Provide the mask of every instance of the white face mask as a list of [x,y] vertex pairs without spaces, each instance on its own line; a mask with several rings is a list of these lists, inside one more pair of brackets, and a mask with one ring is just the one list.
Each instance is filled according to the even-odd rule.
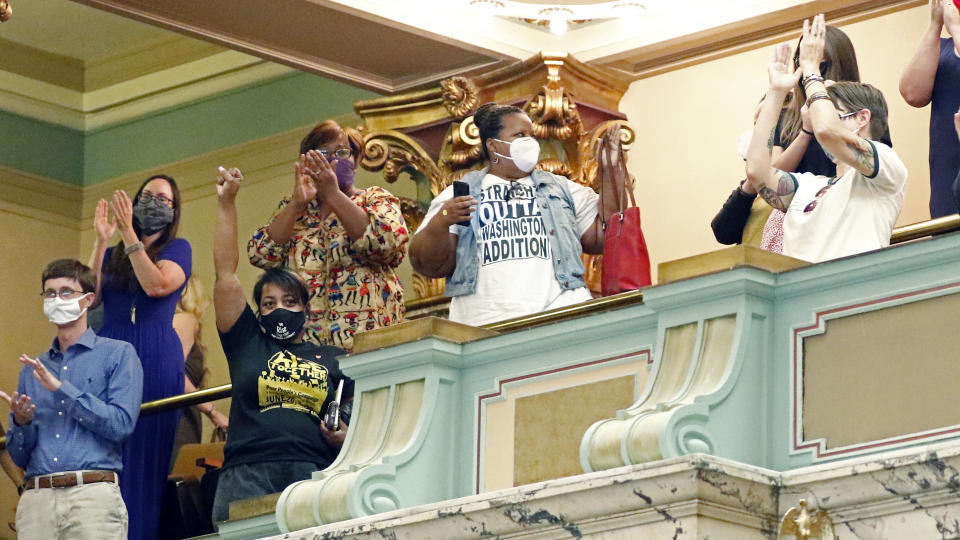
[[87,293],[77,298],[69,300],[62,299],[58,296],[51,299],[44,299],[44,303],[43,310],[46,317],[53,323],[57,325],[65,325],[75,321],[81,317],[86,312],[86,308],[81,308],[79,304],[81,299],[92,293]]
[[508,143],[499,139],[492,139],[510,145],[510,156],[500,154],[494,151],[497,156],[513,161],[516,167],[523,172],[528,173],[534,169],[539,159],[540,147],[536,139],[532,137],[520,137]]

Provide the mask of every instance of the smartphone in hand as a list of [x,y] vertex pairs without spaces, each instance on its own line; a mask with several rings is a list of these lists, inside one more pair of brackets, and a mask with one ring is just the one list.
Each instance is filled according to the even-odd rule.
[[342,378],[339,382],[334,399],[329,404],[323,420],[327,428],[332,431],[337,431],[341,428],[339,427],[340,413],[340,403],[342,395],[343,383]]
[[[462,181],[453,181],[453,197],[469,196],[469,187],[467,183]],[[457,223],[458,225],[465,226],[470,224],[470,220],[466,219]]]

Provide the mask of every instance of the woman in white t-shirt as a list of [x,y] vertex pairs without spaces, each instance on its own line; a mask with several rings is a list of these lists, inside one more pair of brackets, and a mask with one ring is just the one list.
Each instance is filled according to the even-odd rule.
[[[433,200],[426,216],[410,246],[411,261],[417,271],[429,277],[447,277],[446,295],[451,297],[450,320],[473,325],[480,325],[585,301],[592,297],[585,285],[581,253],[603,253],[603,235],[596,192],[564,177],[534,169],[539,159],[540,145],[533,136],[533,122],[520,108],[489,103],[480,107],[473,117],[479,131],[483,153],[490,165],[479,171],[471,171],[460,180],[469,188],[469,195],[453,197],[453,186],[448,187]],[[604,133],[600,167],[601,189],[610,191],[611,201],[614,179],[628,176],[620,159],[612,159],[619,151],[618,125]],[[613,214],[611,208],[605,211],[604,222]]]

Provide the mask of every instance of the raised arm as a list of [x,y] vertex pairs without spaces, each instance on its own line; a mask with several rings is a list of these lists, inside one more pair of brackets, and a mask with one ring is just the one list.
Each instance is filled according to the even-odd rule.
[[95,240],[93,249],[89,260],[87,266],[90,267],[96,279],[95,300],[91,307],[98,306],[101,300],[102,270],[103,261],[108,244],[116,230],[117,226],[114,216],[109,215],[109,205],[105,199],[100,199],[96,207],[94,221]]
[[[836,107],[830,98],[823,80],[808,79],[809,74],[819,75],[819,66],[823,56],[825,25],[823,14],[815,16],[812,22],[804,21],[804,36],[800,45],[799,63],[805,79],[805,88],[808,94],[811,123],[818,141],[825,151],[838,161],[846,164],[868,177],[873,177],[877,172],[878,163],[872,145],[849,128],[840,118]],[[869,125],[869,110],[851,111]]]
[[785,211],[789,205],[797,186],[795,179],[790,174],[775,168],[772,164],[771,153],[775,142],[774,135],[777,121],[785,98],[790,89],[796,84],[799,77],[799,71],[790,72],[790,44],[782,44],[775,48],[768,70],[770,85],[755,124],[753,133],[747,154],[746,167],[747,180],[764,200],[774,208]]
[[940,55],[940,38],[944,21],[944,9],[943,2],[952,0],[928,0],[930,11],[930,22],[922,37],[915,53],[911,60],[902,73],[899,84],[899,91],[909,105],[916,107],[924,107],[930,102]]
[[237,230],[237,214],[235,199],[243,178],[238,169],[225,169],[220,167],[217,184],[218,205],[216,219],[214,245],[215,284],[214,291],[214,302],[217,328],[221,332],[228,332],[240,317],[246,306],[240,281],[236,273],[239,257]]
[[[603,254],[604,238],[603,230],[604,224],[608,223],[614,214],[620,210],[617,206],[618,198],[624,194],[626,190],[633,189],[631,179],[627,168],[620,137],[621,125],[617,123],[607,128],[599,142],[599,146],[596,153],[598,157],[598,176],[600,187],[600,200],[611,203],[602,205],[601,211],[590,228],[585,231],[580,240],[583,251],[590,254]],[[623,201],[623,207],[627,207],[627,201]]]
[[[772,154],[772,165],[776,168],[783,171],[795,171],[806,152],[810,142],[814,137],[810,124],[808,107],[805,104],[800,107],[801,123],[801,128],[791,143],[784,149],[778,145],[779,141],[774,140],[775,144]],[[795,92],[795,99],[800,99],[799,94]]]

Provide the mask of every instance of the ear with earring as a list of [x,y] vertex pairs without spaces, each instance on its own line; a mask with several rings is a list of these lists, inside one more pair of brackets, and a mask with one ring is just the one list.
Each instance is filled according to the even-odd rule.
[[494,156],[489,159],[491,164],[497,164],[499,161],[499,155],[497,154],[488,146],[486,149],[488,154],[488,156]]

